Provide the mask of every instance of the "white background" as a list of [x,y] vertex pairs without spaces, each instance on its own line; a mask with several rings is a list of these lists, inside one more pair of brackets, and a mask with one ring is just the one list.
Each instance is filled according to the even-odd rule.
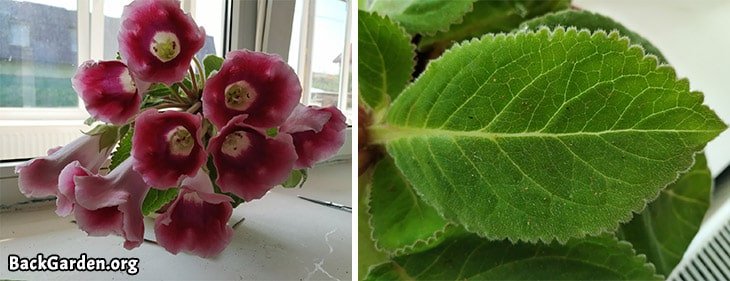
[[[608,16],[649,40],[658,48],[674,68],[679,76],[689,78],[691,89],[703,92],[705,96],[705,103],[713,109],[725,123],[730,123],[730,1],[724,0],[683,1],[679,0],[653,0],[649,1],[623,0],[600,1],[596,0],[574,0],[572,5]],[[708,144],[706,148],[708,163],[713,175],[717,175],[730,164],[730,129]]]

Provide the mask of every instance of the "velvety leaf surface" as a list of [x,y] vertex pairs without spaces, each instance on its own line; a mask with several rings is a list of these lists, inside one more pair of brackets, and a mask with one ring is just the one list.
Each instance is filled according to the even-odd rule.
[[468,230],[490,238],[520,240],[561,240],[617,229],[619,223],[627,221],[658,195],[659,191],[692,165],[694,154],[727,127],[712,110],[702,104],[703,96],[698,92],[690,92],[687,79],[677,79],[672,68],[665,65],[657,67],[656,58],[645,56],[638,46],[629,47],[628,40],[616,34],[559,29],[485,37],[454,48],[429,65],[424,73],[395,100],[387,118],[389,125],[371,127],[370,136],[377,142],[385,143],[397,166],[427,203],[433,206],[445,217],[463,225]]
[[218,71],[221,67],[224,60],[223,58],[210,54],[204,57],[203,61],[202,61],[205,72],[206,77],[210,77],[210,76],[214,71]]
[[132,144],[133,130],[129,129],[124,135],[119,142],[119,144],[116,149],[113,153],[111,157],[110,163],[109,170],[113,170],[115,168],[130,156]]
[[448,31],[439,32],[429,36],[423,36],[419,43],[419,48],[423,48],[431,45],[438,45],[439,48],[447,48],[453,43],[480,36],[487,33],[507,32],[516,28],[524,21],[549,12],[567,9],[570,5],[570,0],[520,0],[516,1],[475,1],[473,10],[464,16],[462,22],[451,26]]
[[387,260],[387,254],[377,249],[371,235],[372,233],[372,229],[369,223],[370,215],[368,212],[368,203],[371,189],[372,169],[371,169],[358,178],[358,250],[358,280],[363,280],[368,271],[371,266],[379,264]]
[[416,34],[430,34],[439,31],[446,31],[451,24],[460,22],[464,14],[471,11],[474,0],[461,0],[457,1],[449,0],[375,0],[371,6],[371,10],[383,15],[387,15],[404,27],[409,33]]
[[394,254],[408,253],[422,251],[440,243],[447,236],[445,232],[450,223],[440,216],[434,208],[423,202],[396,167],[392,159],[388,157],[380,161],[375,168],[369,200],[370,223],[373,229],[372,236],[375,240],[377,247],[389,253]]
[[659,50],[647,40],[638,34],[628,29],[621,24],[608,17],[599,14],[584,10],[580,11],[576,10],[567,10],[553,13],[524,22],[519,26],[523,29],[536,29],[542,26],[553,28],[558,26],[569,27],[576,27],[580,29],[585,28],[593,31],[602,30],[609,32],[614,30],[618,31],[621,35],[629,37],[632,44],[638,44],[642,46],[647,53],[655,55],[663,62],[667,62]]
[[670,185],[662,191],[658,199],[653,202],[641,213],[637,215],[628,223],[621,226],[618,233],[621,238],[632,243],[637,252],[646,255],[649,261],[655,265],[657,272],[668,276],[681,259],[687,248],[699,229],[700,225],[709,206],[712,182],[712,178],[704,155],[700,154],[696,158],[694,166],[680,177],[678,181]]
[[386,106],[403,90],[410,79],[414,64],[414,47],[410,42],[410,38],[403,29],[390,20],[379,15],[367,12],[359,11],[358,16],[358,39],[359,57],[358,62],[360,74],[358,78],[359,84],[359,97],[371,108],[376,109]]
[[176,198],[179,191],[177,188],[172,188],[164,190],[159,190],[152,188],[154,189],[150,189],[144,199],[142,206],[142,212],[145,216],[158,210],[171,201]]
[[368,274],[365,280],[661,280],[660,276],[654,276],[654,267],[645,262],[644,256],[637,256],[629,243],[617,241],[613,236],[589,237],[571,241],[565,245],[554,243],[548,245],[523,243],[513,244],[507,241],[491,241],[471,235],[457,239],[452,239],[431,250],[407,256],[397,257],[391,261],[374,267]]

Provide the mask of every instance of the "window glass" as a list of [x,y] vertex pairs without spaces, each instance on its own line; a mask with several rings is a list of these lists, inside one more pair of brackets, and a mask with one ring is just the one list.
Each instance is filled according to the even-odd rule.
[[37,0],[27,1],[14,1],[4,1],[0,8],[0,26],[9,28],[0,28],[0,89],[0,108],[57,107],[78,107],[78,100],[72,88],[70,79],[77,66],[77,41],[76,28],[77,24],[76,1]]
[[[348,6],[346,1],[340,0],[318,0],[309,2],[315,6],[313,15],[309,15],[313,21],[311,33],[312,39],[312,45],[309,49],[310,54],[299,54],[301,41],[306,39],[302,34],[301,22],[303,17],[307,14],[304,10],[303,1],[297,1],[295,8],[289,57],[289,64],[297,70],[301,79],[310,79],[309,89],[305,89],[303,94],[308,96],[303,98],[311,105],[324,106],[338,106],[341,94],[346,99],[345,106],[340,108],[349,120],[352,120],[352,105],[351,72],[342,73],[342,64],[346,63],[351,67],[351,60],[343,61],[342,57],[345,50],[345,41],[346,31],[349,27],[347,20]],[[301,60],[306,55],[311,56],[311,63],[308,69],[304,70],[298,69]],[[344,92],[340,94],[340,89],[343,77],[347,78],[348,86]]]

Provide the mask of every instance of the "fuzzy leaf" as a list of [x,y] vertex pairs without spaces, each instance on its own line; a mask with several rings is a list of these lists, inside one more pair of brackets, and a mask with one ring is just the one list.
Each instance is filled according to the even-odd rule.
[[373,229],[372,236],[377,247],[388,253],[396,254],[416,252],[428,249],[442,242],[449,235],[445,235],[446,228],[451,224],[441,217],[434,208],[424,203],[408,183],[395,165],[391,158],[387,158],[380,161],[375,168],[368,205],[370,217],[370,223]]
[[422,37],[419,43],[419,49],[434,45],[443,49],[448,48],[453,43],[481,36],[487,33],[507,32],[516,28],[525,20],[539,16],[549,12],[567,9],[570,5],[570,0],[521,0],[517,1],[475,1],[473,10],[464,16],[463,22],[452,26],[445,32],[439,32],[430,36],[426,36]]
[[289,177],[281,184],[282,187],[287,188],[292,188],[297,187],[301,188],[306,181],[307,179],[307,171],[306,169],[302,169],[300,170],[292,170]]
[[171,201],[176,198],[179,191],[177,188],[171,188],[164,190],[160,190],[152,188],[148,192],[145,198],[142,205],[142,209],[143,215],[147,216],[151,213],[155,212]]
[[678,181],[672,184],[662,191],[658,199],[653,202],[641,213],[637,215],[627,224],[621,226],[619,230],[619,237],[632,243],[639,254],[645,254],[649,260],[656,266],[657,272],[668,276],[679,262],[687,248],[699,229],[700,225],[709,206],[712,181],[712,177],[708,168],[705,156],[701,154],[696,157],[695,165],[680,177]]
[[410,79],[414,66],[414,47],[410,42],[410,37],[398,26],[387,18],[367,12],[359,11],[358,18],[358,45],[360,57],[358,61],[360,74],[358,77],[359,81],[359,96],[371,108],[376,109],[387,106],[405,87]]
[[614,237],[603,236],[572,240],[566,245],[554,243],[548,245],[523,243],[513,244],[507,241],[491,241],[471,235],[448,241],[438,247],[428,251],[407,256],[399,257],[371,269],[365,280],[663,280],[655,275],[653,266],[646,263],[644,256],[637,256],[629,243],[617,241]]
[[605,16],[588,11],[568,10],[553,13],[527,21],[521,24],[519,28],[526,29],[537,29],[542,26],[553,28],[559,26],[568,27],[572,26],[580,29],[585,28],[593,31],[602,30],[607,32],[617,30],[620,34],[629,38],[632,44],[638,44],[642,46],[647,53],[655,55],[663,62],[667,62],[659,50],[647,40],[638,34],[628,29],[621,24]]
[[372,186],[371,182],[372,178],[372,168],[358,178],[358,238],[358,280],[363,280],[370,267],[381,263],[387,260],[387,254],[377,249],[371,235],[372,233],[372,229],[369,223],[370,217],[367,207]]
[[703,96],[698,92],[690,92],[687,79],[677,80],[673,69],[665,65],[657,67],[656,58],[644,55],[640,47],[629,47],[628,40],[614,33],[580,31],[559,29],[484,37],[453,49],[429,65],[424,74],[395,100],[387,117],[388,125],[370,127],[370,136],[374,141],[384,143],[401,171],[427,202],[448,219],[461,224],[468,230],[490,238],[520,240],[565,241],[570,238],[614,230],[658,195],[659,191],[677,178],[677,174],[692,166],[694,154],[727,127],[713,111],[702,104]]
[[471,11],[474,0],[461,0],[457,1],[449,0],[375,0],[371,6],[371,10],[383,15],[387,15],[404,27],[409,33],[416,34],[430,34],[439,31],[446,31],[451,24],[458,23],[467,12]]
[[204,58],[202,62],[205,70],[206,77],[210,77],[213,73],[213,71],[218,71],[221,67],[224,60],[223,58],[211,54],[207,54]]
[[166,85],[162,83],[154,83],[149,89],[146,93],[147,96],[156,97],[165,97],[170,95],[173,94],[172,89]]
[[128,158],[132,151],[132,136],[134,133],[132,129],[131,128],[122,138],[119,142],[119,144],[112,154],[111,162],[109,165],[109,170],[113,170]]

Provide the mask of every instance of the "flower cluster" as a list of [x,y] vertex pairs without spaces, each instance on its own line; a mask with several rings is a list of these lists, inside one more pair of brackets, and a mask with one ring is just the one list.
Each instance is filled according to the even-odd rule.
[[[173,254],[183,251],[203,257],[215,256],[227,246],[234,234],[228,223],[235,202],[259,199],[275,186],[285,181],[294,169],[305,169],[335,154],[344,143],[345,116],[334,107],[318,108],[299,104],[302,89],[298,77],[279,56],[243,50],[229,52],[218,69],[212,72],[204,59],[202,65],[195,56],[205,42],[205,31],[180,9],[180,2],[173,0],[136,0],[124,8],[121,29],[118,36],[121,60],[107,61],[89,61],[80,66],[71,83],[93,118],[106,123],[64,147],[50,150],[48,156],[37,158],[16,167],[22,192],[29,197],[57,196],[57,214],[61,216],[74,215],[79,227],[93,237],[114,234],[124,237],[127,250],[138,247],[144,239],[143,213],[159,211],[154,228],[158,243]],[[171,201],[155,206],[146,206],[145,198],[148,194],[172,191],[176,191]],[[99,173],[118,140],[122,141],[112,157],[112,170],[105,175]],[[132,146],[125,152],[124,146]]]

